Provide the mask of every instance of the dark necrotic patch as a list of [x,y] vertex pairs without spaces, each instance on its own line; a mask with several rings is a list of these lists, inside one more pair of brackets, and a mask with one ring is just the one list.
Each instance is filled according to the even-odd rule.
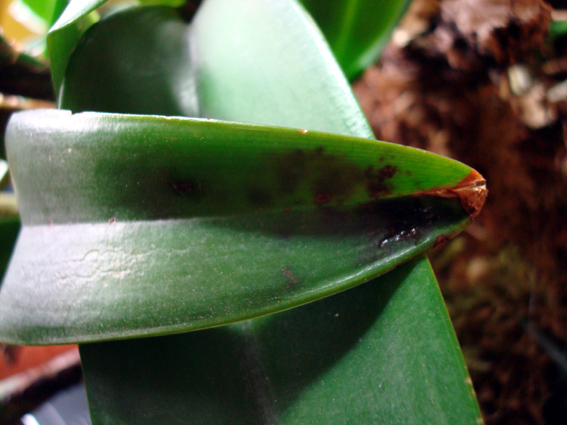
[[390,187],[387,181],[393,178],[397,171],[397,166],[387,165],[386,166],[379,168],[372,166],[367,167],[364,171],[365,185],[369,197],[373,199],[386,195],[390,193]]
[[272,201],[272,197],[267,190],[257,186],[252,185],[248,187],[247,195],[250,203],[255,206],[260,207],[266,207],[270,205]]
[[280,189],[283,194],[289,194],[294,192],[297,188],[305,171],[305,166],[308,159],[303,150],[297,149],[278,160],[275,167],[278,184]]
[[202,190],[202,186],[200,182],[189,181],[185,180],[177,180],[169,184],[176,194],[180,196],[186,196],[188,197],[197,193]]
[[[278,157],[275,161],[274,167],[276,174],[276,181],[281,194],[288,195],[305,190],[310,191],[314,205],[325,206],[332,204],[340,204],[348,200],[360,184],[364,186],[370,198],[376,199],[390,194],[391,190],[390,180],[399,172],[397,166],[388,164],[380,167],[371,165],[363,169],[353,164],[345,158],[339,155],[326,152],[324,146],[319,146],[311,150],[298,149]],[[305,182],[309,182],[308,186],[303,186]]]

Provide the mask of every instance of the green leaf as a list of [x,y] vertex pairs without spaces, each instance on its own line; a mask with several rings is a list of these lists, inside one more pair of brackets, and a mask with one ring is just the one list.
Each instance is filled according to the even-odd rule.
[[64,11],[49,31],[47,38],[47,46],[49,55],[51,62],[51,69],[54,88],[55,93],[58,94],[67,66],[69,58],[83,34],[97,19],[95,9],[106,2],[108,0],[57,0],[54,16],[58,16],[62,6],[66,6]]
[[19,0],[25,4],[39,17],[45,21],[46,25],[48,25],[52,23],[53,14],[55,6],[56,0]]
[[[142,8],[132,8],[110,16],[91,28],[78,44],[69,63],[60,96],[61,107],[76,112],[85,110],[95,111],[182,116],[197,116],[198,110],[194,73],[189,54],[191,48],[188,35],[188,27],[176,10],[168,7],[146,7]],[[156,59],[148,62],[148,57]]]
[[80,345],[80,349],[89,396],[93,423],[99,425],[192,423],[196,425],[277,423],[281,425],[300,424],[398,424],[477,425],[482,422],[471,386],[434,277],[427,260],[422,258],[372,282],[329,298],[283,313],[215,329],[165,337]]
[[319,0],[300,0],[311,14],[322,30],[347,77],[352,80],[370,65],[376,61],[387,42],[393,29],[409,5],[411,0],[328,0],[323,2]]
[[24,227],[0,296],[0,337],[13,342],[41,344],[98,340],[190,330],[219,325],[286,309],[327,296],[367,281],[433,246],[438,238],[452,237],[470,222],[457,197],[411,196],[443,190],[447,196],[473,173],[469,166],[413,148],[365,139],[291,129],[182,118],[86,113],[72,115],[65,111],[44,110],[14,114],[7,132],[7,147]]
[[567,20],[561,20],[557,21],[552,21],[549,26],[548,36],[549,40],[554,41],[567,35]]
[[173,7],[177,7],[181,6],[185,4],[186,0],[138,0],[139,3],[143,5],[161,5]]
[[[70,62],[61,96],[61,106],[74,112],[92,111],[182,115],[187,114],[224,120],[277,125],[372,138],[372,132],[366,122],[339,115],[331,123],[321,111],[329,109],[361,111],[340,68],[315,27],[294,2],[276,2],[270,8],[254,7],[246,1],[240,7],[248,13],[239,19],[258,23],[258,28],[234,22],[235,6],[216,7],[214,2],[204,2],[190,26],[185,29],[181,18],[177,12],[161,7],[131,9],[109,17],[90,29],[79,44]],[[295,101],[308,105],[311,114],[298,114],[295,108],[285,107]],[[281,17],[274,21],[267,9],[277,9]],[[288,65],[303,60],[307,66],[296,69]],[[271,99],[277,99],[269,109],[264,106]],[[147,61],[150,54],[155,55],[159,60]],[[297,40],[313,40],[298,46]],[[253,79],[246,77],[254,69]]]
[[[51,69],[55,93],[59,94],[70,56],[72,55],[79,41],[87,29],[98,20],[98,15],[95,10],[109,0],[55,0],[55,8],[53,16],[58,18],[51,28],[48,35],[47,42],[49,56],[51,59]],[[184,3],[184,0],[141,0],[143,4],[178,6]]]
[[[81,345],[81,350],[94,424],[168,423],[183,421],[198,423],[408,423],[475,424],[481,421],[455,337],[427,259],[404,265],[373,282],[287,312],[219,328],[159,338]],[[339,68],[309,20],[293,2],[209,0],[204,3],[190,28],[191,43],[201,43],[200,54],[191,53],[191,63],[195,65],[199,105],[202,116],[332,132],[349,136],[370,137],[370,131]],[[111,269],[121,260],[120,249],[127,248],[129,256],[148,267],[154,267],[152,257],[137,256],[146,247],[127,243],[136,232],[123,238],[118,237],[106,256],[94,268],[83,268],[85,280],[92,276],[89,295],[78,292],[75,301],[80,304],[117,289],[128,276],[128,268]],[[92,235],[110,235],[121,222],[94,224],[83,223],[84,231],[56,235],[69,243],[69,252]],[[141,137],[130,150],[146,141],[150,152],[140,151],[121,159],[131,161],[160,162],[161,151],[153,150],[156,146],[177,141],[172,138]],[[122,316],[132,311],[150,317],[161,307],[158,300],[138,311],[141,291],[135,291],[115,313],[118,327]],[[60,274],[54,255],[53,268],[43,275],[33,292],[52,278],[61,279],[59,289],[74,281]],[[343,149],[347,156],[370,142],[355,138],[356,150],[344,143]],[[309,267],[333,267],[333,262],[318,256]],[[157,292],[167,290],[168,284],[159,276],[151,282]],[[175,237],[157,231],[145,245]],[[248,221],[258,239],[263,237],[263,227]],[[21,259],[32,251],[47,252],[31,243],[28,251],[22,247]],[[97,115],[83,113],[68,120],[96,119]],[[314,133],[286,130],[301,139]],[[301,211],[330,211],[313,204]],[[243,300],[228,298],[225,303],[241,307]],[[137,201],[131,204],[130,214],[141,214]],[[99,129],[106,127],[108,115],[100,115]],[[287,283],[293,283],[294,270],[286,270]],[[149,210],[157,210],[153,198],[145,203]],[[173,257],[170,270],[184,265]],[[55,199],[45,196],[45,205],[56,206]],[[87,261],[98,252],[93,251],[78,260]],[[272,280],[263,281],[269,297]],[[173,245],[172,256],[185,247]],[[140,176],[151,170],[151,165],[143,166]],[[136,170],[123,166],[124,176]],[[279,130],[268,129],[267,140]],[[206,282],[213,286],[220,273]],[[132,117],[141,121],[164,119]],[[82,134],[82,126],[76,126],[75,135]],[[204,238],[202,244],[212,243],[215,239]],[[308,235],[311,244],[319,235]],[[281,53],[272,44],[285,47]],[[53,224],[53,228],[63,229],[67,226]],[[179,236],[186,244],[192,238]],[[264,140],[257,149],[270,145]],[[195,186],[177,185],[178,190]],[[287,255],[283,248],[275,256]],[[246,288],[248,279],[238,283]],[[141,225],[158,221],[142,220]],[[263,183],[262,174],[254,180]],[[102,230],[89,231],[103,224]],[[232,139],[223,145],[228,150]],[[127,205],[128,195],[121,198]]]
[[259,6],[257,0],[233,4],[225,1],[205,1],[201,6],[191,25],[193,61],[198,88],[200,113],[203,117],[307,129],[360,137],[375,138],[362,113],[340,68],[318,30],[299,4],[294,1],[275,1],[268,6]]

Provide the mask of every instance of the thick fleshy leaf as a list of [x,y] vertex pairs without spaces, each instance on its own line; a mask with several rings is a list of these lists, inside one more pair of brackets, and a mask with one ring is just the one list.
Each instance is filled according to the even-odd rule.
[[[227,3],[220,7],[210,0],[202,5],[190,26],[186,26],[178,12],[164,7],[134,8],[109,17],[90,29],[78,45],[68,68],[60,98],[61,106],[74,112],[91,111],[155,114],[192,115],[225,120],[277,125],[372,138],[372,131],[365,122],[338,115],[332,123],[321,111],[331,109],[360,110],[338,65],[317,30],[295,2],[274,2],[267,6],[251,1]],[[303,102],[311,114],[297,114],[295,109],[284,106],[293,102]],[[298,62],[298,54],[306,65],[299,68],[286,65]],[[275,21],[270,21],[274,10],[281,16]],[[246,25],[242,22],[258,22],[258,27]],[[148,56],[153,54],[160,60],[148,61]],[[265,102],[273,102],[273,107],[265,108]],[[297,40],[311,40],[300,45]],[[235,21],[234,16],[240,16],[240,21]]]
[[297,306],[365,282],[462,230],[470,221],[456,193],[470,184],[476,173],[461,163],[415,149],[387,143],[309,131],[195,119],[91,113],[74,114],[64,111],[45,110],[15,114],[7,131],[7,147],[24,227],[0,296],[0,334],[3,339],[23,343],[53,343],[98,340],[195,329],[224,324]]
[[393,29],[409,5],[411,0],[300,0],[311,14],[322,30],[347,77],[353,79],[376,60],[385,46]]
[[[422,259],[413,264],[404,265],[376,281],[297,309],[235,325],[163,338],[81,345],[94,424],[169,424],[187,418],[199,423],[215,424],[236,423],[445,423],[476,424],[479,414],[458,347],[427,260]],[[259,1],[207,0],[193,23],[202,27],[198,36],[213,40],[202,41],[210,50],[208,61],[199,61],[199,74],[207,91],[204,110],[212,111],[206,116],[276,125],[283,125],[370,138],[370,131],[338,67],[317,33],[295,4],[285,1]],[[209,85],[206,78],[230,74],[225,68],[236,67],[231,81],[234,86],[245,84],[248,90],[231,89],[228,93],[244,93],[239,99],[229,98],[223,90],[230,89],[230,84],[219,81]],[[271,28],[285,29],[279,36],[286,47],[286,55],[261,45],[279,40],[277,34],[266,36]],[[122,312],[136,307],[138,298],[132,296]],[[108,289],[103,280],[98,282],[99,295]],[[223,61],[223,56],[231,52],[235,61]],[[276,24],[283,15],[288,23]],[[319,85],[319,92],[313,89],[312,82]],[[141,314],[152,315],[151,307]],[[285,98],[285,89],[294,94]],[[71,240],[83,236],[74,233]],[[245,64],[240,67],[240,53]],[[271,88],[281,88],[270,95]],[[274,71],[273,78],[264,73]]]
[[47,42],[47,46],[51,64],[51,70],[55,94],[59,93],[60,88],[67,66],[69,58],[86,29],[90,27],[96,20],[96,15],[93,11],[108,0],[57,0],[55,7],[54,16],[58,16],[63,6],[66,6],[63,12],[48,33]]
[[419,259],[370,283],[329,298],[283,313],[215,329],[157,338],[89,344],[80,347],[86,381],[88,385],[93,423],[98,425],[123,424],[134,425],[184,423],[209,425],[222,424],[332,424],[477,425],[482,423],[470,381],[465,368],[433,274],[426,259]]
[[[8,276],[3,291],[5,332],[12,331],[11,337],[39,343],[96,340],[195,329],[231,322],[296,306],[366,281],[462,229],[469,220],[456,195],[466,187],[472,190],[477,175],[464,165],[420,151],[389,144],[319,134],[309,131],[254,127],[218,122],[95,114],[73,115],[63,112],[46,112],[18,116],[11,124],[12,155],[25,227],[12,269],[36,265],[26,281],[31,288],[38,279],[46,282],[42,290],[25,291],[16,284],[18,272]],[[146,113],[182,111],[185,100],[198,97],[202,113],[272,122],[311,124],[294,110],[256,106],[270,93],[287,102],[301,101],[312,110],[350,111],[362,116],[335,61],[322,44],[318,34],[294,3],[276,2],[271,6],[207,2],[198,13],[189,32],[174,10],[161,7],[133,9],[113,15],[89,29],[70,60],[60,102],[74,110],[133,110]],[[272,53],[261,45],[268,41],[296,47],[298,40],[314,40],[313,47],[302,45],[312,62],[307,69],[326,69],[326,73],[309,73],[280,66],[253,67],[254,56],[239,61],[225,46],[228,35],[243,26],[230,20],[237,12],[263,23],[275,11],[283,18],[264,31],[263,42],[245,26],[236,40],[262,52],[261,58],[272,65],[297,61],[293,51]],[[312,122],[313,127],[325,127],[337,133],[368,134],[366,122],[337,112],[332,121],[327,114]],[[239,79],[245,90],[237,93],[225,81],[234,81],[218,58],[228,58],[238,76],[251,67],[274,82]],[[23,322],[19,320],[21,312],[11,306],[37,302],[27,292],[32,292],[46,306]],[[110,279],[118,280],[102,293],[91,281]],[[194,74],[195,88],[186,92],[175,88]],[[169,43],[182,51],[192,45],[192,59],[165,47]],[[145,102],[142,86],[153,92],[149,99],[165,94],[159,102]],[[65,290],[48,302],[51,285]],[[71,310],[75,320],[68,324],[70,300],[82,299]],[[149,52],[160,57],[159,68],[145,57]],[[223,104],[208,93],[231,94]],[[138,309],[130,306],[132,293],[137,293]],[[114,41],[125,27],[127,35],[121,43]],[[152,267],[139,259],[152,256]],[[66,287],[58,276],[75,283]],[[37,257],[23,254],[33,247]],[[79,240],[70,236],[78,232],[85,236]],[[52,166],[64,161],[65,169]],[[387,202],[383,199],[413,197]],[[122,52],[133,46],[127,58]],[[55,257],[42,254],[49,249]],[[119,270],[129,270],[126,278]]]
[[192,61],[195,71],[199,97],[200,115],[209,118],[300,128],[361,137],[375,138],[365,119],[356,119],[349,113],[334,113],[330,118],[329,111],[351,111],[359,117],[363,115],[340,68],[318,29],[296,1],[274,1],[267,4],[256,1],[233,2],[222,0],[215,0],[202,3],[191,25]]
[[[143,7],[130,9],[112,15],[87,31],[84,37],[78,44],[69,63],[60,95],[60,106],[73,112],[88,111],[168,115],[173,116],[198,116],[198,103],[194,73],[190,58],[190,44],[187,25],[176,10],[168,7]],[[156,59],[148,62],[148,56]]]
[[[51,15],[57,19],[49,32],[47,42],[49,55],[51,59],[51,69],[55,91],[58,94],[67,68],[68,62],[84,32],[97,20],[98,16],[95,11],[99,7],[106,3],[109,0],[55,0],[54,10]],[[150,5],[157,5],[178,6],[184,3],[184,0],[143,0],[139,3]]]

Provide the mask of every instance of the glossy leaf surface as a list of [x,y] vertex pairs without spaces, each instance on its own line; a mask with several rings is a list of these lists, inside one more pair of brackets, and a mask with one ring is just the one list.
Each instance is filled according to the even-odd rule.
[[[338,65],[319,33],[295,2],[274,2],[268,5],[251,0],[239,2],[204,2],[186,31],[179,13],[168,8],[160,7],[136,8],[108,17],[89,30],[78,45],[68,68],[60,99],[61,106],[74,112],[91,111],[181,115],[188,114],[223,120],[269,124],[372,138],[371,128],[365,123],[340,114],[331,123],[321,111],[331,109],[360,110]],[[301,101],[310,114],[300,114],[285,105]],[[303,60],[306,66],[298,69],[286,65]],[[148,55],[153,52],[158,57],[158,61],[147,61]],[[272,20],[274,10],[281,16],[276,21]],[[246,22],[256,22],[258,27],[247,25]],[[270,108],[265,107],[266,102],[272,104]]]
[[[459,163],[421,151],[394,145],[313,132],[184,119],[46,111],[15,116],[9,128],[10,154],[24,225],[17,251],[3,287],[0,308],[3,337],[22,342],[47,343],[97,340],[183,331],[228,323],[297,306],[365,282],[461,230],[469,221],[453,191],[474,174],[471,169]],[[179,56],[174,49],[159,50],[171,34],[173,46],[194,46],[186,75],[195,74],[199,109],[225,118],[234,116],[249,120],[308,125],[311,116],[315,127],[325,127],[334,132],[366,135],[369,131],[354,100],[340,70],[317,33],[294,2],[249,2],[245,5],[213,0],[204,4],[188,31],[183,31],[177,15],[164,7],[134,9],[114,15],[89,29],[70,60],[60,103],[79,109],[129,109],[144,104],[139,90],[106,89],[96,81],[127,80],[128,71],[135,70],[132,87],[144,87],[142,76],[155,69],[135,48],[128,58],[120,62],[122,44],[114,52],[109,44],[119,32],[122,24],[135,31],[128,43],[147,47],[147,40],[156,41],[154,52],[160,52],[160,62]],[[263,54],[230,62],[247,94],[229,90],[222,60],[237,48],[228,41],[252,48],[278,40],[288,46],[288,53],[257,47]],[[172,88],[152,112],[182,104],[188,93],[173,89],[185,64],[183,60],[159,70],[162,84],[149,89]],[[268,19],[278,24],[263,28],[264,39],[233,18],[239,14],[262,23]],[[310,62],[297,61],[293,45],[309,53]],[[307,111],[280,107],[279,102],[293,103],[294,99]],[[257,56],[271,64],[268,68],[251,66]],[[454,199],[419,195],[440,190]],[[106,54],[109,59],[101,69],[94,60]],[[247,82],[245,68],[258,70]],[[38,303],[43,306],[30,314],[28,307]],[[300,63],[296,71],[281,63]],[[279,100],[274,108],[269,93]],[[315,114],[326,109],[334,114]],[[256,84],[262,78],[272,82]]]
[[322,30],[347,77],[352,79],[377,60],[381,52],[385,46],[393,29],[407,8],[411,0],[300,0],[311,14]]
[[[400,267],[376,281],[290,311],[234,325],[163,338],[86,344],[81,347],[94,424],[168,424],[181,421],[210,424],[243,423],[405,423],[475,424],[479,414],[453,332],[427,260],[423,259]],[[284,1],[218,1],[206,1],[207,13],[199,13],[193,23],[202,26],[199,37],[216,38],[215,17],[226,13],[223,24],[230,37],[209,45],[226,51],[244,52],[240,39],[248,37],[257,41],[250,49],[259,48],[266,33],[284,12],[290,28],[305,27],[302,33],[283,31],[279,36],[287,42],[289,54],[284,62],[276,49],[263,49],[265,56],[246,53],[242,55],[248,64],[243,73],[234,74],[233,85],[247,84],[249,90],[237,101],[214,88],[226,87],[222,81],[209,86],[207,97],[224,118],[318,130],[368,138],[371,133],[335,62],[316,32],[294,4]],[[210,61],[202,62],[201,79],[229,72],[216,67],[239,66],[239,61],[227,62],[209,51]],[[286,69],[270,78],[264,74],[266,67]],[[276,91],[270,97],[255,80],[267,83]],[[251,8],[263,12],[261,20],[248,19]],[[296,93],[282,103],[277,99],[288,89]],[[313,80],[321,84],[321,91],[312,91],[309,85]],[[135,308],[138,298],[131,298],[127,308]],[[293,55],[294,51],[310,51],[313,55]],[[306,86],[305,97],[301,97],[302,85]],[[318,124],[316,128],[309,125],[311,119]],[[232,107],[222,106],[224,98]],[[108,288],[99,286],[101,294]],[[75,233],[69,239],[84,235]],[[254,28],[263,28],[254,35]],[[249,120],[253,108],[255,116]]]
[[[198,104],[194,71],[190,58],[190,44],[187,25],[176,10],[168,7],[130,8],[111,16],[89,29],[77,46],[70,61],[60,95],[60,106],[73,112],[90,111],[167,115],[172,116],[198,116]],[[156,58],[149,62],[148,57]]]
[[193,119],[87,113],[73,115],[65,111],[44,110],[16,114],[7,131],[7,145],[24,228],[0,295],[0,331],[3,339],[21,342],[46,343],[96,340],[165,333],[214,326],[286,309],[327,296],[371,279],[431,247],[438,238],[451,237],[470,222],[458,199],[411,195],[444,187],[455,187],[473,171],[460,163],[422,151],[388,143],[308,131]]
[[225,327],[165,337],[81,345],[81,355],[90,398],[93,423],[100,425],[128,425],[185,423],[209,425],[222,424],[397,424],[478,425],[479,414],[472,389],[434,277],[426,259],[419,259],[365,285],[290,311]]

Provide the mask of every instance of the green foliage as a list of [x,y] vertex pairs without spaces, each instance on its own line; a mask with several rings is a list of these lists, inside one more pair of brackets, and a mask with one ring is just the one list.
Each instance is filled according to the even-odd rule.
[[553,41],[567,36],[567,20],[560,20],[556,21],[552,21],[550,24],[548,37],[550,41]]
[[[294,307],[360,284],[431,247],[439,237],[452,236],[470,223],[458,200],[408,195],[442,186],[454,186],[470,174],[471,169],[457,162],[416,149],[364,139],[291,129],[189,119],[88,113],[71,115],[65,111],[36,111],[14,115],[6,138],[19,195],[19,205],[24,226],[12,265],[0,294],[0,338],[17,343],[53,343],[87,341],[197,329],[229,323]],[[20,314],[24,305],[29,311],[23,318]],[[104,283],[104,292],[92,281]]]
[[48,33],[47,42],[48,51],[51,63],[51,70],[55,94],[59,93],[69,58],[84,32],[97,20],[96,9],[108,0],[57,0],[54,15],[59,17]]
[[[61,341],[92,341],[167,333],[219,325],[287,309],[291,310],[203,331],[138,340],[102,342],[80,345],[94,424],[245,423],[403,423],[478,424],[479,412],[452,328],[428,261],[419,255],[439,238],[459,232],[470,219],[453,192],[472,172],[467,166],[417,150],[371,141],[371,132],[338,65],[317,29],[295,1],[205,0],[189,25],[175,11],[161,7],[139,8],[115,14],[85,29],[80,26],[103,1],[72,2],[50,32],[49,45],[61,104],[75,112],[95,110],[100,113],[38,112],[17,115],[9,129],[8,154],[19,191],[23,229],[0,296],[0,322],[6,339],[42,343]],[[233,122],[127,115],[134,112],[150,115],[187,114]],[[417,255],[417,259],[357,288],[339,292],[368,281]],[[449,197],[443,200],[423,193],[432,189]],[[189,55],[175,52],[190,46]]]
[[386,44],[393,29],[409,5],[411,0],[301,0],[321,28],[347,77],[353,79],[369,66],[376,61]]
[[53,21],[53,15],[55,7],[57,0],[19,0],[28,6],[35,14],[46,22],[46,24],[51,24]]
[[143,5],[161,5],[173,7],[178,7],[184,4],[185,4],[185,0],[138,0],[139,3]]
[[[99,111],[177,116],[198,116],[198,100],[196,94],[195,72],[190,56],[190,39],[187,35],[188,27],[176,10],[169,7],[146,7],[129,9],[111,16],[89,30],[76,47],[68,66],[60,98],[60,107],[74,111]],[[157,58],[148,62],[148,57]]]

